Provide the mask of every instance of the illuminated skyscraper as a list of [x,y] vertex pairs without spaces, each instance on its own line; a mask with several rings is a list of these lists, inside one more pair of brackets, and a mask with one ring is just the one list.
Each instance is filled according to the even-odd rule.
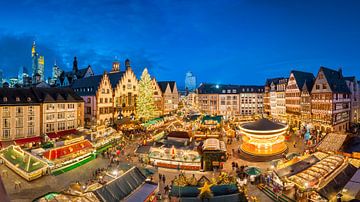
[[193,74],[193,73],[189,71],[189,72],[186,73],[185,82],[185,89],[186,89],[191,92],[192,90],[193,92],[196,88],[196,78]]
[[[44,57],[39,55],[36,51],[36,47],[35,42],[34,40],[32,47],[32,83],[35,83],[44,81]],[[40,80],[37,80],[36,77],[37,74],[40,75]]]

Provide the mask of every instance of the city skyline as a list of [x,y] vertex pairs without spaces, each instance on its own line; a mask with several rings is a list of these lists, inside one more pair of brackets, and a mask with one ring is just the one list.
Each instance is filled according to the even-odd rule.
[[[30,50],[32,42],[36,40],[38,51],[44,55],[46,77],[50,76],[55,59],[58,66],[65,70],[71,70],[73,56],[78,57],[80,67],[92,66],[96,75],[111,70],[111,64],[116,56],[122,62],[128,57],[132,62],[135,73],[139,76],[144,67],[148,67],[151,74],[162,80],[175,79],[180,86],[184,86],[184,76],[187,71],[192,71],[197,77],[198,84],[202,82],[247,84],[262,85],[267,77],[288,76],[289,71],[293,69],[313,72],[321,66],[337,69],[342,66],[346,75],[360,76],[357,70],[360,63],[357,59],[360,55],[355,49],[360,43],[356,38],[360,31],[357,20],[360,16],[356,11],[360,6],[357,1],[347,4],[337,1],[326,2],[322,1],[313,2],[307,1],[298,2],[276,1],[270,4],[263,1],[248,2],[250,1],[231,2],[225,5],[218,1],[207,4],[203,2],[140,2],[121,3],[109,1],[87,4],[81,1],[73,3],[65,1],[51,1],[37,5],[32,1],[21,1],[16,4],[4,3],[2,7],[0,34],[0,69],[10,69],[3,74],[7,77],[15,76],[21,65],[31,70]],[[31,19],[33,23],[25,23]],[[56,10],[57,15],[51,15]],[[5,19],[14,19],[10,22]],[[261,17],[256,15],[262,13]]]

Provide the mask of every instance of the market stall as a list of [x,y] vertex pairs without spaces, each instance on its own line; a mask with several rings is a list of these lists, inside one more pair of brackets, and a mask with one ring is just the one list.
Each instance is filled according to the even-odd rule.
[[203,145],[202,148],[202,169],[206,171],[211,171],[215,168],[222,168],[223,164],[226,160],[226,147],[224,142],[214,138],[210,138],[205,140]]
[[64,146],[54,148],[48,150],[43,153],[43,157],[49,161],[51,165],[50,167],[54,175],[57,175],[66,172],[82,165],[92,160],[96,157],[94,153],[95,150],[91,142],[87,140],[82,140],[74,143],[70,142]]
[[0,156],[3,160],[6,166],[7,166],[15,172],[25,179],[29,181],[39,178],[44,175],[45,175],[47,170],[48,166],[44,161],[27,152],[23,150],[18,146],[10,146],[1,151]]

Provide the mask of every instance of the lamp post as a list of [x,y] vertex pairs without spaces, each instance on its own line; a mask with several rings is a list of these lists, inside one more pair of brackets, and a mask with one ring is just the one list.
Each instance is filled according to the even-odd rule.
[[309,186],[308,182],[305,182],[304,184],[306,195],[306,202],[308,199],[308,186]]

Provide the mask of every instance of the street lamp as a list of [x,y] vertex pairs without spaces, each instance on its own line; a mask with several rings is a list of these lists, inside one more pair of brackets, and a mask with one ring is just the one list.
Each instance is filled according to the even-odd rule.
[[308,186],[309,186],[308,182],[305,182],[304,185],[306,193],[306,202],[308,199]]

